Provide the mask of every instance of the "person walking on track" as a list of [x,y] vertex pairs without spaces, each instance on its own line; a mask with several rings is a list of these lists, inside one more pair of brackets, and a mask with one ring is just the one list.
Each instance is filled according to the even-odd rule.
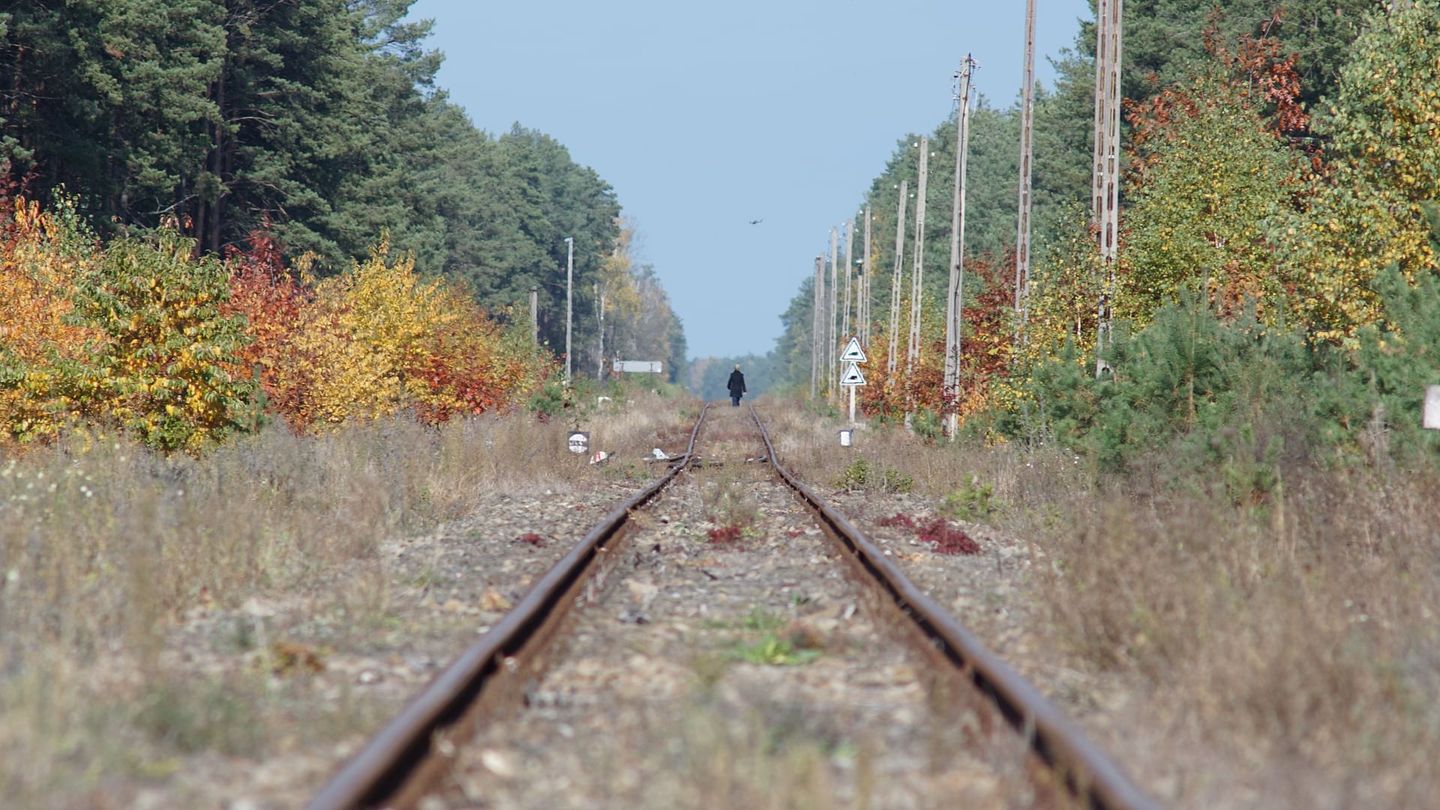
[[743,394],[747,391],[744,378],[738,363],[730,375],[727,386],[732,400],[732,406],[738,407]]

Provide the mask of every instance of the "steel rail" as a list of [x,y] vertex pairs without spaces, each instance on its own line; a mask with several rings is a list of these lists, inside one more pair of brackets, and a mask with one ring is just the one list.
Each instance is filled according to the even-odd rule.
[[685,454],[675,458],[666,474],[613,510],[537,582],[503,619],[430,682],[400,713],[339,769],[307,806],[311,810],[338,810],[386,805],[408,788],[412,777],[430,757],[437,736],[459,723],[495,674],[504,671],[508,659],[520,653],[553,615],[566,604],[566,597],[586,576],[609,541],[618,535],[628,521],[630,512],[650,502],[690,464],[699,432],[710,407],[705,405],[691,433]]
[[833,537],[891,598],[943,655],[969,676],[978,689],[995,703],[1008,722],[1021,732],[1037,755],[1061,775],[1069,788],[1088,805],[1105,810],[1150,810],[1160,806],[1136,786],[1125,773],[1066,716],[1036,688],[994,654],[933,599],[923,592],[858,529],[781,465],[770,437],[753,405],[749,411],[761,433],[772,469],[801,497]]

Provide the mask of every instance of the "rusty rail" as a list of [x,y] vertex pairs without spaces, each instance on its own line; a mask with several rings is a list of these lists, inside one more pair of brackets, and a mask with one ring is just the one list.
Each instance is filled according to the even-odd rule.
[[768,432],[752,406],[749,410],[763,438],[770,464],[784,482],[802,498],[831,536],[894,601],[896,605],[942,653],[970,678],[979,690],[994,702],[1004,717],[1025,736],[1035,753],[1061,775],[1071,791],[1088,805],[1105,810],[1150,810],[1158,807],[1081,729],[1033,686],[988,649],[941,606],[923,592],[860,531],[789,472],[779,462]]
[[431,757],[436,737],[457,726],[494,676],[504,670],[507,660],[521,652],[565,603],[575,586],[584,580],[608,542],[619,534],[628,522],[630,512],[650,502],[690,464],[699,432],[709,408],[707,403],[694,425],[685,454],[675,458],[666,474],[613,510],[536,583],[503,619],[443,671],[359,752],[349,759],[307,806],[312,810],[336,810],[387,805],[411,788],[414,776]]

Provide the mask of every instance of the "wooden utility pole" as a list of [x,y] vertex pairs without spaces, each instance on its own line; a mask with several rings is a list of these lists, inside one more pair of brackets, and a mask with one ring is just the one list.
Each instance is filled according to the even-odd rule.
[[907,372],[914,371],[921,363],[921,328],[923,287],[924,239],[929,145],[927,137],[922,136],[919,143],[919,157],[917,199],[915,217],[914,257],[907,357]]
[[817,255],[814,265],[814,278],[812,286],[812,372],[810,390],[811,401],[816,397],[822,362],[824,358],[823,349],[823,311],[824,291],[823,258]]
[[1115,283],[1115,268],[1118,248],[1119,184],[1123,0],[1098,0],[1097,15],[1094,177],[1092,211],[1099,252],[1102,289],[1097,307],[1096,378],[1100,377],[1107,366],[1103,359],[1112,334],[1112,307]]
[[888,337],[887,380],[893,381],[897,366],[898,342],[898,332],[900,320],[901,297],[904,251],[904,239],[906,212],[908,197],[908,180],[902,180],[899,189],[899,200],[897,206],[897,216]]
[[827,368],[824,372],[827,395],[838,393],[837,367],[838,311],[838,233],[836,227],[830,230],[830,275],[828,297]]
[[1027,0],[1026,11],[1021,120],[1020,167],[1018,202],[1015,283],[1016,347],[1022,340],[1027,316],[1026,303],[1029,281],[1031,232],[1034,101],[1034,63],[1036,0]]
[[867,204],[864,210],[865,223],[863,240],[860,293],[860,327],[862,344],[868,347],[871,337],[871,306],[872,302],[871,286],[873,282],[872,277],[872,215],[870,206]]
[[845,272],[844,311],[840,339],[848,340],[852,335],[852,324],[851,315],[854,299],[852,295],[852,278],[856,271],[853,251],[855,223],[853,216],[846,225]]
[[961,331],[963,326],[963,303],[964,269],[963,259],[966,197],[966,172],[968,159],[969,111],[969,99],[972,75],[976,64],[968,54],[956,76],[956,155],[952,209],[950,252],[950,269],[946,321],[946,343],[943,384],[944,399],[947,403],[946,431],[953,440],[958,426],[958,414],[955,408],[960,396]]

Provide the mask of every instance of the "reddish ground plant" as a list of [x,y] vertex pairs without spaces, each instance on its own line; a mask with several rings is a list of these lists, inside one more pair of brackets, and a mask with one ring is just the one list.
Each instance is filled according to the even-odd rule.
[[978,554],[980,550],[979,544],[962,530],[953,526],[943,517],[937,517],[915,531],[920,540],[933,544],[935,552],[942,554],[958,554],[969,555]]
[[520,535],[516,541],[540,548],[545,546],[546,542],[543,536],[532,532]]
[[913,530],[917,529],[917,524],[911,516],[902,513],[898,513],[891,517],[878,521],[878,525],[885,527],[902,527]]
[[731,524],[711,529],[707,531],[707,535],[711,543],[719,545],[730,545],[738,543],[742,535],[742,531],[739,526]]
[[787,538],[794,539],[799,537],[805,532],[801,529],[792,529],[786,531],[785,534]]
[[901,513],[897,513],[891,517],[878,520],[878,525],[884,527],[900,527],[913,531],[917,538],[932,545],[937,553],[972,555],[980,552],[979,544],[961,529],[954,527],[943,517],[935,517],[921,524],[915,517]]

